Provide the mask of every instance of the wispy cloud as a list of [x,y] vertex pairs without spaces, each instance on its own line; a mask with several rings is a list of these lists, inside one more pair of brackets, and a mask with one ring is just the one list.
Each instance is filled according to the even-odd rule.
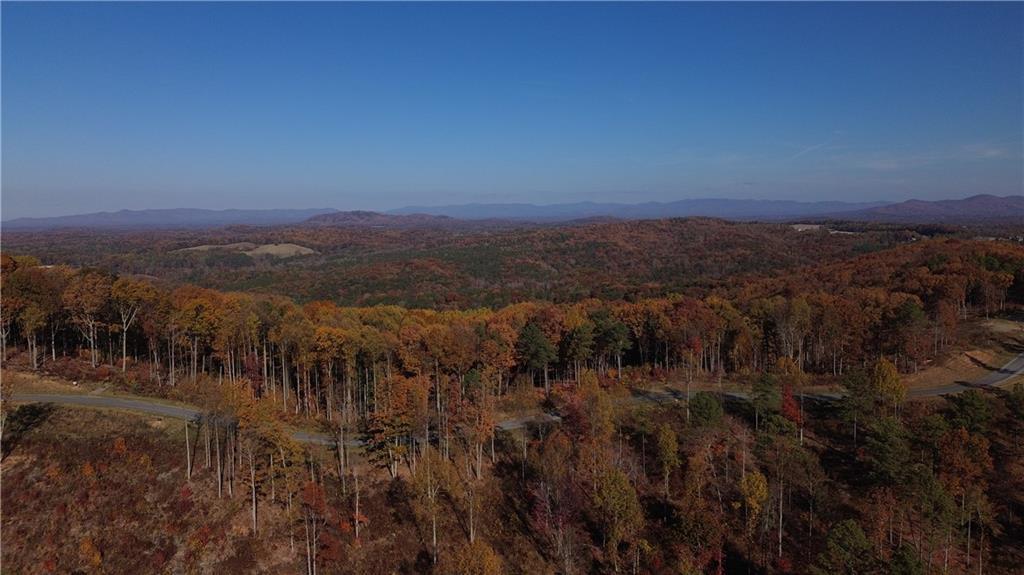
[[651,165],[660,167],[690,165],[707,165],[720,166],[737,164],[749,159],[749,156],[735,152],[728,151],[708,152],[698,150],[691,148],[680,148],[669,152],[657,155],[646,162]]
[[916,152],[878,151],[861,158],[860,165],[865,168],[878,171],[892,171],[917,168],[952,162],[970,162],[994,160],[1010,157],[1012,151],[1006,146],[989,143],[969,143],[957,147],[926,150]]
[[995,144],[987,143],[976,143],[966,145],[962,147],[961,152],[964,159],[989,159],[1006,157],[1010,155],[1010,151],[1006,147]]
[[818,150],[825,148],[829,143],[828,141],[806,147],[799,151],[797,153],[790,157],[790,160],[795,160],[805,155]]
[[803,147],[788,159],[791,161],[798,159],[808,154],[830,147],[838,138],[842,136],[845,132],[841,130],[834,130],[830,136],[822,142]]

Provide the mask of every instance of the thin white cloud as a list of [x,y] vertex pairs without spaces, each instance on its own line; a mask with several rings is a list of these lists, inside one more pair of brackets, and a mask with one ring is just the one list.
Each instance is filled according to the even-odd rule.
[[735,152],[727,151],[709,152],[692,148],[680,148],[669,152],[655,156],[644,162],[649,165],[661,167],[689,165],[702,165],[719,166],[732,165],[751,160],[751,156]]
[[790,158],[791,161],[799,158],[809,153],[825,148],[829,144],[829,140],[824,142],[806,147],[799,151]]
[[1005,147],[988,143],[978,143],[976,144],[969,144],[964,146],[961,151],[965,159],[989,159],[1006,157],[1010,154],[1009,150]]
[[1013,152],[1010,147],[989,142],[963,144],[959,146],[916,151],[892,150],[875,150],[867,153],[838,155],[833,158],[836,162],[845,163],[853,167],[882,172],[888,172],[919,168],[942,164],[960,162],[974,162],[995,161],[1011,157]]
[[838,138],[844,135],[844,131],[840,130],[833,130],[830,136],[822,142],[808,146],[803,147],[788,159],[791,161],[798,159],[806,155],[826,148],[832,145],[836,140]]

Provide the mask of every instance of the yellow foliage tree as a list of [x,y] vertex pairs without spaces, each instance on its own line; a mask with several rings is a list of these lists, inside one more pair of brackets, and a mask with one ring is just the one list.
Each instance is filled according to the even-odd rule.
[[905,399],[907,394],[906,388],[901,381],[897,370],[894,364],[883,357],[878,360],[873,366],[870,380],[870,384],[877,394],[893,405],[894,416],[899,406]]
[[747,519],[748,529],[752,528],[756,523],[769,497],[768,486],[766,478],[760,471],[754,470],[747,474],[741,479],[740,488],[747,511]]

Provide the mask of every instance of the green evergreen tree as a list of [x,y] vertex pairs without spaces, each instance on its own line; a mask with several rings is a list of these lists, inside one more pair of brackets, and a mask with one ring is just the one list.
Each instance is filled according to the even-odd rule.
[[525,325],[520,334],[517,346],[520,365],[534,373],[542,369],[544,373],[545,393],[550,392],[547,377],[547,371],[548,365],[557,358],[556,349],[536,323],[530,322]]
[[835,525],[829,533],[826,543],[826,549],[818,555],[816,562],[811,568],[811,572],[817,575],[864,575],[874,571],[878,562],[876,556],[875,551],[870,542],[857,522],[851,519],[846,519]]

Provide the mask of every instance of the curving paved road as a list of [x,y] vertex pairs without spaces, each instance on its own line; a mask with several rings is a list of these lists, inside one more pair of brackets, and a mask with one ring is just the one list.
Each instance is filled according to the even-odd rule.
[[102,408],[124,409],[143,413],[180,419],[194,420],[199,418],[201,414],[199,410],[189,407],[166,404],[144,399],[133,399],[99,395],[14,393],[12,401],[35,403],[52,403],[56,404]]
[[[11,401],[30,403],[49,403],[72,406],[128,410],[153,415],[193,421],[197,420],[203,415],[200,410],[187,406],[162,403],[151,400],[98,395],[69,394],[14,393]],[[497,423],[498,428],[507,431],[518,429],[534,423],[557,422],[561,420],[557,416],[543,414],[509,419]],[[336,438],[324,433],[301,431],[293,431],[292,438],[301,443],[335,446]],[[363,444],[359,439],[348,439],[345,443],[350,446],[358,446]]]
[[[188,420],[198,420],[202,414],[200,410],[186,406],[162,403],[152,400],[93,395],[15,393],[12,401],[47,403],[88,407],[122,409],[160,416]],[[909,397],[932,397],[961,392],[968,389],[998,385],[1018,375],[1024,375],[1024,352],[1012,359],[1002,367],[989,373],[973,382],[962,382],[933,387],[912,389],[909,393]],[[540,414],[509,419],[497,423],[498,428],[506,431],[518,429],[534,423],[556,423],[562,421],[557,415]],[[660,403],[685,399],[685,392],[672,390],[661,392],[642,392],[634,397],[633,401],[645,401]],[[296,431],[291,435],[297,442],[324,445],[334,445],[336,440],[332,435],[314,432]],[[825,400],[833,400],[842,397],[838,392],[805,396]],[[725,393],[726,396],[738,399],[746,399],[746,393]],[[346,440],[346,445],[357,446],[363,443],[356,439]]]

